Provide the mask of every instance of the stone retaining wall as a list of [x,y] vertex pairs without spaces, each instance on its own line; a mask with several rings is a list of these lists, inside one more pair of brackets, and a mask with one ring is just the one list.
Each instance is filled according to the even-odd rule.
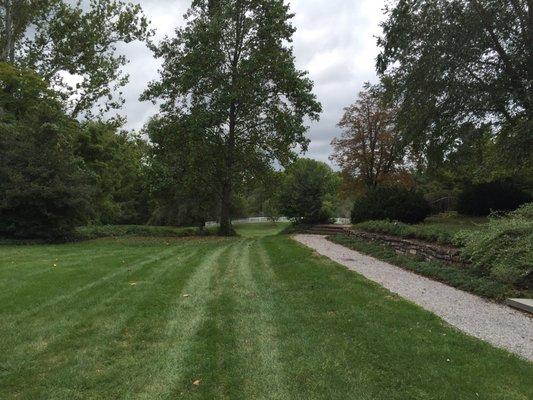
[[458,248],[434,244],[412,239],[406,239],[383,234],[358,231],[347,229],[345,230],[348,235],[355,236],[363,240],[375,243],[388,245],[394,248],[398,254],[402,254],[420,257],[428,261],[436,260],[463,265],[468,265],[460,258],[460,249]]

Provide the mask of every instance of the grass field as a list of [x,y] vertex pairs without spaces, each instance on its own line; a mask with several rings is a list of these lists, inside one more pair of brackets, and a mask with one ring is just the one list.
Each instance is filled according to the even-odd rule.
[[284,226],[249,225],[238,228],[243,237],[226,239],[212,237],[196,239],[138,238],[109,238],[66,245],[0,246],[0,399],[410,399],[533,399],[532,364],[453,330],[434,315],[400,299],[372,283],[283,236],[272,236]]

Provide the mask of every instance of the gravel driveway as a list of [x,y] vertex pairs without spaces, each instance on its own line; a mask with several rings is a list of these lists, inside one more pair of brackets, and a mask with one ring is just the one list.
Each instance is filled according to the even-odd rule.
[[405,298],[434,313],[453,326],[466,333],[514,353],[533,362],[533,318],[526,314],[515,310],[507,306],[494,303],[473,295],[421,276],[339,245],[328,241],[325,236],[313,235],[295,235],[294,239],[338,263],[343,265]]

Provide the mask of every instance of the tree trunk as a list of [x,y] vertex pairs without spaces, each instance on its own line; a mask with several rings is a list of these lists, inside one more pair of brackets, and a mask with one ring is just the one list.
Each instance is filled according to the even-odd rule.
[[221,212],[220,219],[220,227],[219,234],[223,236],[231,236],[235,234],[231,222],[231,204],[233,189],[233,169],[234,163],[235,141],[236,115],[236,105],[234,101],[230,107],[228,139],[226,145],[226,165],[225,178],[222,190]]
[[230,215],[232,188],[230,182],[226,182],[223,186],[222,200],[221,204],[221,208],[220,225],[219,234],[223,236],[231,236],[234,234],[231,222],[231,215]]
[[528,39],[527,57],[527,74],[528,84],[527,88],[529,101],[527,113],[528,123],[529,126],[528,129],[533,129],[533,0],[527,0],[528,9],[527,32],[526,34]]
[[4,46],[0,55],[0,60],[7,62],[14,63],[14,39],[13,16],[13,0],[5,0],[4,6],[5,10],[5,22],[4,20],[5,41]]

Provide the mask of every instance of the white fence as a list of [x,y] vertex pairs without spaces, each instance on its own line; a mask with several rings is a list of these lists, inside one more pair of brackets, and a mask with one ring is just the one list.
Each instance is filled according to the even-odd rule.
[[[231,220],[234,224],[257,223],[265,223],[271,221],[266,217],[251,217],[249,218]],[[334,223],[340,225],[350,225],[350,219],[346,218],[336,218]],[[211,226],[217,226],[218,222],[214,221],[206,222],[206,226],[210,227]],[[286,217],[280,217],[277,222],[289,222],[290,220]]]

